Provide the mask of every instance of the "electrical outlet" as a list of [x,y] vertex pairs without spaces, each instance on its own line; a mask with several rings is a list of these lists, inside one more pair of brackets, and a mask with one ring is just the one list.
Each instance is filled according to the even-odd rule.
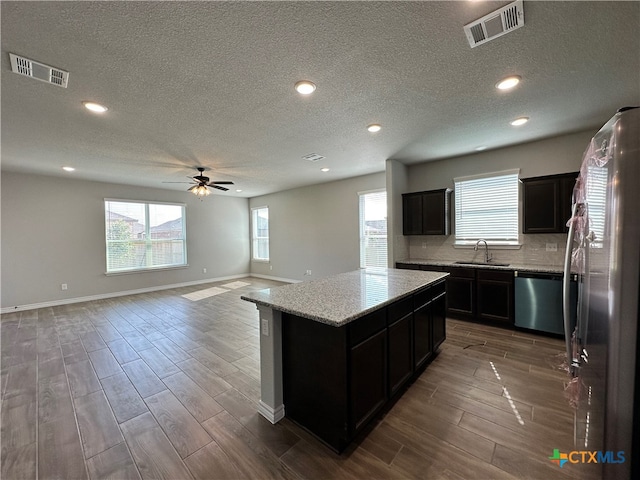
[[62,283],[61,286],[61,290],[66,290],[68,289],[68,285],[66,283]]
[[546,251],[549,252],[557,252],[557,243],[546,243]]
[[261,319],[261,331],[262,335],[267,336],[269,336],[269,323],[268,319]]
[[203,274],[206,274],[207,273],[207,269],[205,268],[202,269]]
[[422,242],[422,249],[426,249],[427,247],[427,246],[426,242]]
[[306,270],[305,275],[307,276],[311,276],[312,274],[312,270]]
[[271,265],[269,265],[269,270],[273,270],[273,266]]

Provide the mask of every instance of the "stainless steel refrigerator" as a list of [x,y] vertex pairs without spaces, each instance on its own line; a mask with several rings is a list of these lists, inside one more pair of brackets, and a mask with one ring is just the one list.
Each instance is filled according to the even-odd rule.
[[[640,107],[628,107],[619,110],[592,139],[585,153],[579,177],[576,184],[566,253],[564,283],[568,287],[571,270],[579,276],[579,287],[577,321],[573,332],[569,322],[564,322],[570,373],[568,396],[576,407],[574,436],[576,451],[601,452],[593,455],[573,455],[583,478],[627,479],[640,478],[640,411],[640,378],[638,373],[640,349],[639,335],[640,257]],[[565,294],[565,312],[569,309],[569,297]]]

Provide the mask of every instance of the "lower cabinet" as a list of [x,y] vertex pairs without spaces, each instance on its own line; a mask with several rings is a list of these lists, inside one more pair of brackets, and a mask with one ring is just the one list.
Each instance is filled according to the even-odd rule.
[[462,268],[452,267],[450,270],[450,276],[446,278],[448,308],[447,309],[447,314],[459,318],[473,318],[475,315],[475,290],[476,272],[474,268]]
[[445,281],[440,282],[358,319],[342,327],[336,327],[286,313],[282,314],[283,389],[286,416],[308,430],[336,451],[341,452],[388,403],[393,396],[399,395],[412,379],[422,371],[445,336]]
[[350,363],[351,367],[350,384],[350,402],[351,412],[350,431],[356,432],[374,416],[387,401],[387,370],[386,366],[387,354],[387,330],[385,329],[350,349]]
[[[449,267],[421,265],[405,263],[397,263],[395,267],[400,268],[415,269],[416,265],[421,270],[447,271],[451,274],[446,278],[446,297],[439,301],[445,305],[445,315],[454,318],[483,321],[512,326],[515,319],[514,272],[510,270],[504,270],[453,266]],[[434,337],[432,343],[439,346],[439,334],[436,334],[438,324],[443,324],[433,317],[431,323]]]
[[476,285],[477,297],[477,319],[482,320],[495,321],[511,325],[514,323],[514,283],[513,272],[509,271],[487,270],[478,269],[477,274]]

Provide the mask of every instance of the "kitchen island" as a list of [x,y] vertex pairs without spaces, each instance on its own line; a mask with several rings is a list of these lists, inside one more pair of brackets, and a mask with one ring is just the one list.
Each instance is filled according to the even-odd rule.
[[285,415],[311,432],[339,453],[389,402],[398,396],[425,367],[445,337],[445,273],[408,271],[384,268],[358,270],[321,279],[253,292],[240,297],[257,305],[260,320],[261,399],[259,403],[259,412],[274,424]]

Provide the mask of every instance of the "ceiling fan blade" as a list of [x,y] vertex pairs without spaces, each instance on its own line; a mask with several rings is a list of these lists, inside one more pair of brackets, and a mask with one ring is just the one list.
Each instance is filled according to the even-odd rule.
[[208,183],[210,184],[208,185],[212,186],[216,184],[219,185],[233,185],[234,183],[230,181],[212,181]]
[[212,184],[208,185],[213,188],[215,188],[223,191],[227,191],[230,189],[216,185],[210,185]]
[[161,183],[174,183],[191,184],[195,182],[186,182],[180,181],[182,182],[168,181],[164,181]]
[[190,177],[199,182],[206,183],[209,181],[209,177],[198,175],[199,176]]

